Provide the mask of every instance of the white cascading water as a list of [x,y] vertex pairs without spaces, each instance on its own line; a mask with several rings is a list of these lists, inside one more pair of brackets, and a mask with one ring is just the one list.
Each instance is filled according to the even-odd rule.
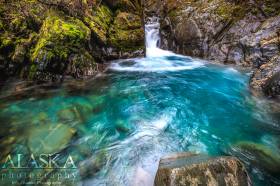
[[160,49],[159,47],[160,41],[160,27],[159,18],[154,16],[155,17],[152,17],[148,18],[148,20],[145,26],[145,36],[146,52],[146,56],[149,57],[158,57],[174,55],[174,53]]
[[157,48],[158,45],[160,40],[159,34],[159,30],[160,26],[159,21],[157,17],[152,17],[151,19],[150,17],[145,26],[146,46],[148,48]]
[[150,17],[147,21],[145,28],[145,34],[146,54],[146,58],[139,58],[123,60],[119,60],[111,64],[110,69],[117,71],[144,72],[156,72],[171,71],[190,70],[199,67],[203,66],[203,62],[200,60],[193,59],[189,57],[176,54],[170,51],[159,49],[160,41],[160,25],[158,17]]

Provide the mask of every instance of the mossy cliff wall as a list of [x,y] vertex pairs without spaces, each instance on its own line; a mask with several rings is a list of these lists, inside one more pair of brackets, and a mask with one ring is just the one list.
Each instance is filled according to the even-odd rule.
[[145,12],[156,14],[161,18],[161,48],[171,50],[177,53],[203,58],[225,64],[229,64],[252,68],[254,73],[251,79],[251,87],[257,94],[263,94],[267,96],[276,97],[280,95],[280,65],[280,46],[280,0],[267,0],[263,1],[259,0],[244,1],[240,0],[146,0],[146,8]]
[[120,58],[127,58],[144,55],[144,31],[142,21],[142,6],[141,1],[133,0],[69,0],[0,0],[0,69],[1,79],[11,76],[18,76],[34,80],[59,80],[65,75],[71,75],[77,78],[94,74],[97,70],[99,63],[109,60]]

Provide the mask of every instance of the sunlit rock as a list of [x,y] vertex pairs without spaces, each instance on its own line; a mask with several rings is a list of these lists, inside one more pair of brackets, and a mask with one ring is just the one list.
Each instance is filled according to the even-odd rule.
[[252,89],[254,94],[259,94],[271,97],[279,97],[280,95],[280,55],[278,55],[274,57],[267,63],[262,65],[259,69],[254,72],[252,77],[251,80],[250,85]]
[[189,153],[178,153],[165,157],[161,158],[158,171],[155,179],[154,186],[174,186],[197,185],[233,185],[244,186],[251,185],[251,181],[245,168],[241,162],[237,158],[231,157],[223,157],[211,158],[204,155],[201,155]]

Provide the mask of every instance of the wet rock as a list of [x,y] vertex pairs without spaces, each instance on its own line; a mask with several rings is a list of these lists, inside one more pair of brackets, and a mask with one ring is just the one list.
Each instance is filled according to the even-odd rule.
[[29,130],[27,144],[31,152],[38,155],[39,154],[53,154],[58,152],[65,148],[69,143],[72,137],[75,133],[74,129],[62,124],[44,124],[46,125],[36,126]]
[[280,95],[280,55],[276,55],[278,56],[273,57],[268,63],[264,64],[258,69],[254,72],[250,81],[250,85],[254,93],[264,95],[270,97],[279,97]]
[[93,157],[84,161],[79,164],[79,168],[80,176],[83,178],[87,178],[93,176],[102,169],[103,166],[106,165],[107,162],[109,158],[108,154],[106,150],[102,150],[92,156]]
[[49,118],[47,113],[43,112],[39,112],[41,113],[36,114],[34,118],[33,117],[31,123],[37,125],[43,124],[49,122]]
[[252,163],[253,165],[258,167],[267,171],[273,175],[279,175],[280,165],[280,156],[278,152],[277,154],[277,151],[271,149],[261,144],[250,142],[241,142],[232,147],[236,150],[242,153],[242,158],[243,158]]
[[84,100],[79,100],[79,102],[74,103],[68,106],[63,108],[57,112],[57,117],[59,122],[68,123],[72,124],[83,123],[87,122],[88,118],[92,115],[93,111],[93,109],[92,105],[88,102]]
[[10,153],[12,150],[12,145],[16,142],[16,138],[13,136],[8,136],[6,137],[1,139],[0,145],[1,155],[0,159],[0,163],[3,163],[5,161],[5,157],[10,154]]
[[142,50],[142,54],[143,56],[144,47],[143,43],[144,39],[144,31],[142,25],[141,17],[138,15],[128,12],[119,12],[114,20],[114,21],[110,29],[110,33],[109,42],[113,48],[117,48],[119,58],[131,58],[137,56],[138,51]]
[[[91,55],[86,51],[85,47],[88,42],[89,44],[90,36],[90,30],[83,22],[78,19],[66,17],[55,13],[50,13],[44,22],[41,28],[38,41],[31,56],[31,60],[35,63],[32,67],[29,76],[31,78],[37,78],[41,79],[41,77],[37,77],[38,73],[35,73],[38,71],[47,72],[55,74],[63,74],[65,71],[69,74],[79,76],[82,71],[88,68],[94,68],[94,61]],[[83,68],[79,67],[83,66]]]
[[69,122],[77,120],[78,117],[79,119],[79,114],[75,108],[69,107],[70,108],[66,108],[61,110],[57,113],[58,120],[61,122]]
[[164,186],[197,185],[245,185],[251,185],[250,179],[243,165],[237,158],[231,157],[222,157],[212,158],[208,157],[208,156],[190,153],[178,153],[165,157],[161,158],[158,171],[155,179],[154,186]]
[[81,120],[81,121],[85,123],[93,113],[93,108],[91,104],[89,103],[77,103],[79,104],[75,104],[75,107],[79,114],[79,116]]
[[116,123],[115,128],[116,126],[116,129],[118,132],[127,133],[130,131],[130,127],[127,125],[129,124],[122,120],[117,120]]

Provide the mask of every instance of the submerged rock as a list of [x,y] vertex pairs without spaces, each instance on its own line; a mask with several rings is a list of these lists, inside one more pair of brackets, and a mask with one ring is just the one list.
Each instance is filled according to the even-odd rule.
[[131,127],[130,127],[128,123],[124,121],[119,119],[118,121],[117,119],[115,126],[117,131],[119,132],[126,133],[130,132]]
[[31,152],[37,155],[40,154],[53,154],[58,152],[65,148],[70,141],[75,132],[75,130],[63,124],[45,124],[45,125],[33,127],[33,128],[29,130],[27,144]]
[[244,141],[246,142],[241,142],[237,144],[233,147],[237,151],[242,153],[242,157],[253,164],[253,165],[265,170],[273,175],[279,175],[280,167],[280,154],[275,150],[273,150],[261,144],[250,142],[248,142]]
[[161,158],[158,171],[155,179],[154,186],[170,186],[199,185],[237,185],[242,186],[251,185],[251,181],[245,168],[241,162],[237,158],[233,157],[222,157],[212,158],[208,157],[208,156],[190,153],[179,153],[175,154]]
[[109,158],[109,156],[106,150],[103,149],[90,158],[84,161],[79,164],[79,168],[80,176],[83,178],[88,178],[93,176],[102,169],[103,166],[106,165],[107,162]]
[[32,119],[31,123],[35,125],[45,124],[45,123],[49,122],[50,119],[49,118],[48,114],[45,112],[41,112],[37,114],[32,118]]
[[58,120],[61,122],[72,122],[76,120],[80,121],[79,120],[79,114],[75,108],[69,107],[70,108],[66,108],[61,110],[57,113]]

